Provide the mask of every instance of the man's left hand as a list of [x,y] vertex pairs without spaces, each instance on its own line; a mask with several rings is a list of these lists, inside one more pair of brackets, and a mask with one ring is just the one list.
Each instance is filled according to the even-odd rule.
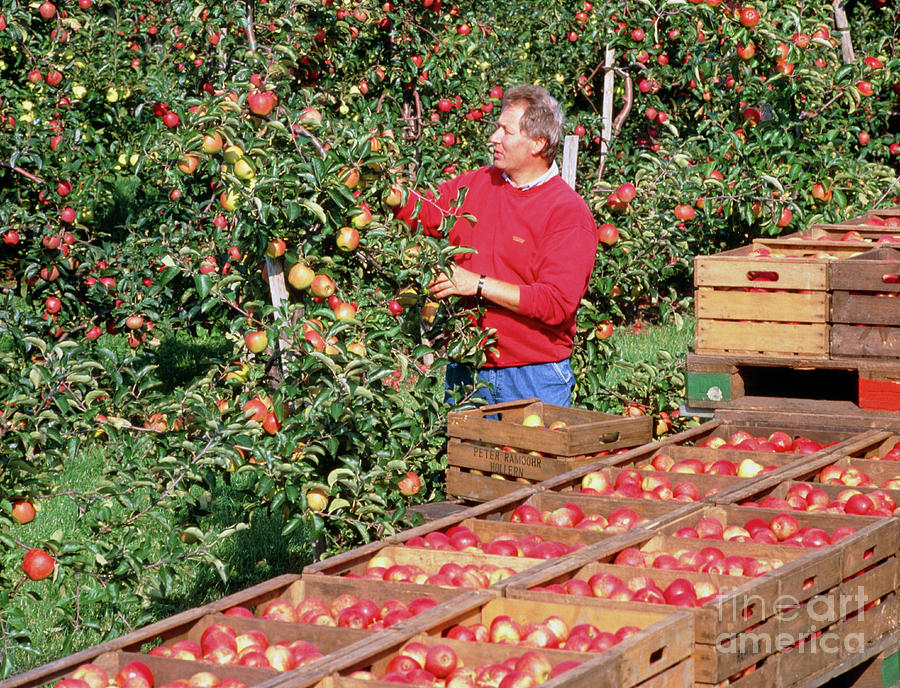
[[441,272],[427,287],[435,298],[440,299],[455,295],[462,296],[471,296],[475,295],[480,275],[453,264],[452,269],[452,278]]

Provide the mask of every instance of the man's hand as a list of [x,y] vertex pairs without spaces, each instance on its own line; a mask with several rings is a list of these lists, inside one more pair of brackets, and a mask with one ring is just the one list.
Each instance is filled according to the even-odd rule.
[[442,272],[427,286],[434,297],[441,299],[454,295],[463,296],[474,296],[476,292],[478,282],[480,275],[460,267],[454,264],[452,267],[452,279]]

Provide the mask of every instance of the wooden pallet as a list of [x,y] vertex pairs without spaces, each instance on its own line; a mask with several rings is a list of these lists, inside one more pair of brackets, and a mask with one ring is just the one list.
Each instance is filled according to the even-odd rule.
[[900,410],[900,363],[870,358],[827,359],[814,357],[796,358],[773,358],[753,356],[718,356],[688,354],[686,392],[689,405],[698,408],[731,408],[827,414],[843,417],[840,422],[872,427],[883,421],[890,428],[891,416],[882,417],[872,412]]

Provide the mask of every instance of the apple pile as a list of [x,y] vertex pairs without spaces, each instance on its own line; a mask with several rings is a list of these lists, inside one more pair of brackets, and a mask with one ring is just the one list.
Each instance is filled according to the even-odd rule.
[[569,502],[552,511],[542,511],[530,504],[522,504],[513,511],[510,517],[511,523],[540,524],[557,527],[594,530],[606,533],[620,533],[628,531],[649,521],[633,510],[625,507],[615,509],[607,515],[597,513],[585,514],[581,508],[576,504]]
[[162,645],[154,648],[148,653],[153,656],[192,661],[207,661],[222,665],[232,665],[288,671],[307,664],[323,656],[314,644],[304,640],[282,641],[270,644],[264,632],[257,629],[252,629],[239,634],[225,623],[214,623],[202,632],[200,642],[189,640],[178,640],[169,645]]
[[830,535],[825,529],[806,526],[801,527],[795,516],[789,513],[778,513],[767,522],[759,517],[750,518],[743,526],[725,525],[718,519],[713,517],[701,517],[695,527],[688,526],[680,528],[673,533],[675,537],[719,540],[733,542],[753,542],[761,544],[767,544],[814,548],[830,545],[856,532],[852,526],[839,526]]
[[814,484],[804,483],[796,483],[789,488],[785,498],[768,496],[756,501],[743,502],[742,506],[783,509],[790,509],[798,511],[859,515],[874,517],[892,517],[897,507],[896,502],[893,497],[882,489],[877,489],[867,493],[851,488],[841,491],[834,499],[824,490]]
[[625,580],[611,573],[602,572],[593,575],[586,581],[579,578],[573,578],[563,584],[556,584],[544,587],[535,587],[531,590],[586,597],[657,604],[666,604],[689,608],[698,607],[720,596],[720,591],[716,585],[709,581],[699,581],[694,583],[684,578],[677,578],[662,589],[649,575],[635,575]]
[[445,644],[429,645],[414,641],[407,644],[402,651],[388,662],[384,672],[378,675],[369,671],[356,671],[350,674],[350,678],[385,681],[413,685],[423,685],[441,688],[531,688],[578,666],[582,663],[574,660],[560,662],[555,665],[541,653],[531,650],[518,657],[512,657],[502,662],[484,664],[474,667],[466,667],[453,648]]
[[[858,468],[852,466],[844,468],[834,464],[822,469],[818,476],[818,481],[825,484],[841,485],[852,487],[875,487],[874,482],[870,476]],[[885,489],[900,489],[900,475],[889,478],[880,486]]]
[[[627,548],[618,553],[613,561],[613,565],[640,568],[654,568],[660,570],[679,570],[733,576],[757,577],[784,565],[784,561],[776,558],[759,558],[734,554],[726,554],[718,547],[708,546],[697,551],[685,548],[672,551],[643,551],[634,547]],[[545,591],[570,594],[564,585],[552,584],[545,587]]]
[[[366,630],[381,630],[426,611],[438,605],[437,601],[427,597],[419,597],[407,603],[396,599],[391,599],[380,605],[370,598],[356,596],[350,593],[345,593],[338,596],[329,604],[315,597],[306,598],[294,607],[288,600],[278,599],[269,601],[259,611],[259,617],[266,620]],[[253,614],[248,608],[237,606],[226,611],[225,615],[253,618]]]
[[[622,470],[612,481],[605,473],[598,471],[591,472],[583,476],[578,494],[597,496],[610,496],[658,501],[696,502],[702,498],[699,489],[694,483],[683,481],[673,484],[671,479],[666,476],[651,473],[645,474],[635,469]],[[702,495],[704,497],[718,492],[722,488],[712,488]]]
[[[111,679],[105,669],[97,664],[87,663],[78,666],[71,676],[58,682],[54,688],[107,688],[114,685],[120,688],[154,688],[155,679],[152,670],[142,661],[132,661],[127,664]],[[176,679],[169,683],[160,686],[157,688],[246,688],[246,684],[238,679],[230,678],[220,678],[212,672],[196,672],[188,678]]]
[[429,573],[417,565],[411,564],[399,564],[387,554],[379,554],[371,559],[362,575],[352,572],[345,574],[346,578],[361,578],[418,584],[438,585],[444,587],[461,587],[475,589],[486,588],[517,573],[514,569],[487,563],[479,565],[471,564],[463,565],[453,562],[444,563],[436,573]]
[[772,432],[768,437],[762,436],[755,436],[745,430],[738,430],[730,435],[728,439],[720,437],[711,437],[696,446],[706,448],[731,449],[778,453],[810,454],[821,450],[830,444],[822,444],[804,436],[791,437],[788,433],[781,431]]
[[745,478],[751,478],[761,474],[776,470],[779,466],[772,464],[761,464],[749,457],[739,462],[722,459],[711,461],[704,461],[698,458],[690,458],[677,460],[665,452],[660,452],[648,463],[638,465],[638,469],[671,473],[733,476]]
[[560,649],[579,652],[602,652],[642,629],[635,626],[623,626],[615,632],[602,631],[591,623],[582,623],[570,629],[567,623],[558,616],[551,616],[539,622],[527,622],[521,624],[507,615],[497,615],[488,626],[480,623],[468,625],[456,625],[446,631],[443,636],[451,639],[470,642],[483,642],[541,649]]
[[[486,554],[547,559],[559,557],[581,548],[583,544],[570,546],[561,542],[545,540],[541,535],[531,534],[517,539],[513,534],[502,534],[485,543],[467,526],[457,525],[443,532],[436,531],[411,538],[404,543],[408,547],[447,551],[482,552]],[[538,510],[531,507],[536,513],[541,514]],[[566,517],[572,512],[567,510]]]

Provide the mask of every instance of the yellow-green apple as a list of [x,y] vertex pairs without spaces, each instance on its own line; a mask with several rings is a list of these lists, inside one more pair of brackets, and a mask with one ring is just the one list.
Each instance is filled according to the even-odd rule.
[[76,668],[72,675],[73,678],[82,680],[86,682],[90,688],[107,688],[109,681],[109,677],[107,671],[102,667],[93,663],[85,663]]
[[363,228],[372,222],[372,215],[368,206],[363,203],[351,217],[351,224],[358,230]]
[[275,644],[268,647],[265,651],[265,655],[271,667],[277,671],[288,671],[294,668],[294,662],[293,657],[289,648],[283,645]]
[[498,615],[491,622],[489,629],[490,642],[494,643],[516,645],[520,642],[521,638],[519,626],[512,618],[507,615]]
[[233,144],[226,147],[223,154],[223,157],[226,163],[233,164],[244,156],[244,152],[241,147],[235,144]]
[[539,427],[544,425],[542,418],[539,414],[534,413],[526,416],[523,420],[522,425],[529,427]]
[[747,458],[742,460],[737,469],[737,476],[744,478],[751,478],[756,476],[762,472],[764,467],[752,459]]
[[581,486],[583,490],[586,489],[594,490],[599,494],[604,494],[612,490],[612,485],[607,475],[600,471],[592,471],[582,476]]
[[291,286],[298,290],[307,289],[312,283],[315,276],[315,272],[310,267],[303,263],[297,263],[292,266],[288,272],[288,281]]

